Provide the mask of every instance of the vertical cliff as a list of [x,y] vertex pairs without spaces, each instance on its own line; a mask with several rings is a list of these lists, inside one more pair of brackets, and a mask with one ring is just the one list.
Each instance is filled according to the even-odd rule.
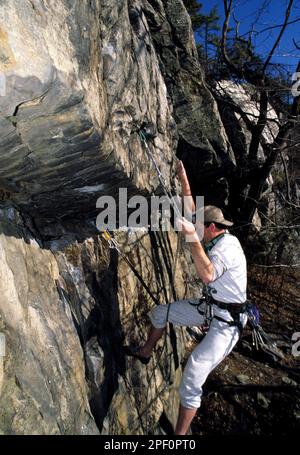
[[[221,160],[234,161],[213,97],[205,86],[197,57],[190,20],[181,0],[125,0],[118,2],[107,0],[29,0],[25,2],[0,0],[0,202],[0,331],[6,336],[6,354],[0,378],[0,431],[4,434],[141,434],[166,431],[166,422],[175,422],[178,403],[176,389],[180,380],[185,331],[171,329],[147,368],[123,357],[120,348],[124,342],[145,339],[148,312],[153,303],[128,266],[102,239],[95,227],[97,198],[102,195],[117,196],[119,187],[128,188],[128,195],[162,193],[153,164],[146,158],[138,133],[143,121],[153,122],[159,134],[149,146],[170,189],[175,188],[174,161],[176,153],[185,160],[188,170],[199,169],[199,174]],[[162,303],[187,296],[197,296],[199,290],[193,283],[195,277],[190,260],[174,232],[119,233],[115,237],[158,300]],[[217,203],[221,182],[206,190]]]

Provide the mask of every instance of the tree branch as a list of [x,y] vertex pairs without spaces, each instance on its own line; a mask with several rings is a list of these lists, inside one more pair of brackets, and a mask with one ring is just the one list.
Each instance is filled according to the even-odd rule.
[[296,43],[295,39],[293,37],[293,42],[296,48],[296,49],[300,50],[300,46]]
[[233,0],[224,0],[224,4],[225,18],[223,26],[222,35],[221,46],[221,50],[224,60],[227,65],[238,77],[243,78],[243,73],[239,68],[235,66],[228,56],[226,47],[227,45],[227,38],[229,27],[229,22],[231,14]]
[[257,159],[257,157],[259,146],[264,129],[267,123],[268,102],[268,98],[267,94],[265,90],[261,91],[260,106],[259,112],[260,112],[258,121],[254,128],[249,149],[249,159]]
[[[264,31],[268,31],[272,29],[279,28],[284,26],[284,24],[280,24],[280,25],[271,26],[259,31],[255,32],[256,34],[260,34],[266,32]],[[294,20],[287,23],[286,26],[296,23],[300,21],[300,18],[298,18]]]
[[288,267],[286,268],[293,267],[300,267],[300,263],[298,264],[279,264],[269,265],[265,265],[253,263],[252,265],[253,265],[264,268],[279,268]]
[[291,201],[291,189],[288,172],[286,161],[284,158],[283,153],[282,154],[283,150],[282,148],[280,151],[280,156],[284,171],[286,183],[287,197],[288,201]]
[[276,49],[280,42],[286,28],[288,24],[288,19],[289,19],[294,0],[289,0],[289,4],[286,10],[285,16],[285,21],[281,28],[280,32],[276,40],[274,45],[267,58],[262,70],[263,74],[265,73],[266,69],[270,62]]

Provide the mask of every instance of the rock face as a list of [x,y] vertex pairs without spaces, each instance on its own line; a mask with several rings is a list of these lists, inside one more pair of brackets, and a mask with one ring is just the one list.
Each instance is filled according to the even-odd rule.
[[114,193],[120,185],[136,190],[152,191],[158,187],[157,177],[141,146],[137,132],[145,120],[156,124],[158,135],[154,142],[153,152],[167,181],[171,184],[174,143],[176,136],[176,120],[180,137],[180,151],[187,156],[188,148],[194,148],[204,164],[217,162],[219,151],[226,153],[226,141],[213,98],[204,86],[194,44],[189,17],[180,0],[151,2],[145,1],[103,2],[95,0],[89,3],[77,1],[73,2],[58,0],[41,2],[34,0],[21,4],[16,0],[1,2],[0,17],[1,58],[0,63],[2,86],[0,111],[1,159],[0,186],[9,198],[37,218],[71,217],[83,212],[94,212],[97,195]]
[[205,196],[207,204],[215,204],[223,207],[226,197],[226,187],[223,180],[215,177],[212,181],[211,174],[215,168],[234,164],[235,159],[218,112],[217,104],[204,83],[202,70],[197,57],[197,52],[191,30],[190,20],[181,0],[144,1],[144,10],[158,57],[163,76],[167,86],[168,94],[173,106],[173,115],[177,125],[179,138],[177,148],[177,155],[184,163],[189,176],[191,187],[194,194],[200,194]]
[[[6,336],[6,354],[0,376],[0,431],[5,434],[128,434],[161,433],[166,431],[166,422],[175,423],[178,404],[177,386],[180,380],[185,332],[171,327],[148,367],[142,367],[132,360],[123,358],[120,347],[124,342],[145,340],[147,324],[147,314],[153,303],[128,266],[114,250],[110,250],[95,228],[97,198],[103,194],[116,196],[120,187],[128,188],[129,194],[161,192],[157,175],[151,161],[147,159],[138,134],[143,122],[153,122],[158,134],[150,146],[169,188],[175,188],[174,161],[176,151],[190,169],[200,167],[203,172],[220,160],[234,160],[213,98],[204,85],[198,61],[189,18],[181,0],[125,0],[121,2],[106,0],[53,0],[37,1],[0,0],[0,249],[0,332]],[[175,233],[151,232],[144,234],[116,233],[116,238],[160,303],[199,294],[198,288],[193,285],[194,274],[190,261]],[[218,195],[217,183],[211,190]]]
[[[238,169],[249,168],[255,163],[249,163],[248,156],[252,137],[251,130],[257,123],[260,111],[255,87],[248,84],[243,85],[232,81],[223,80],[216,83],[215,92],[218,100],[219,110],[226,132],[235,154],[235,161]],[[279,131],[279,118],[274,108],[269,103],[268,107],[267,122],[262,134],[262,143],[267,144],[272,144]],[[266,216],[271,217],[276,209],[277,199],[272,190],[273,179],[271,173],[266,181],[265,190],[261,197],[266,207]],[[258,148],[257,161],[260,163],[264,163],[266,156],[261,143]],[[256,209],[252,222],[254,227],[259,231],[262,224]],[[236,201],[234,205],[239,206],[234,195],[230,197]],[[281,162],[276,164],[276,168],[281,169]],[[237,188],[236,193],[242,193],[243,190]]]
[[0,315],[0,326],[6,337],[6,354],[2,381],[0,429],[3,434],[97,434],[98,431],[90,411],[87,396],[87,386],[85,380],[84,355],[72,319],[71,308],[64,300],[59,299],[56,284],[60,277],[58,265],[51,251],[41,248],[35,239],[28,235],[17,212],[11,210],[8,212],[2,211],[0,247],[1,251],[0,274]]
[[158,156],[167,181],[172,170],[173,122],[168,102],[166,89],[151,42],[147,44],[142,37],[147,33],[147,29],[138,31],[131,24],[134,20],[135,5],[125,2],[103,2],[33,1],[20,4],[14,0],[1,3],[0,14],[1,59],[0,70],[4,78],[5,92],[1,97],[0,118],[1,148],[1,186],[9,193],[12,200],[35,216],[52,217],[70,217],[78,214],[79,207],[88,213],[95,210],[96,195],[113,194],[117,186],[151,190],[157,187],[157,179],[145,157],[137,132],[144,120],[152,121],[158,127],[159,133],[155,143],[154,153]]
[[[220,110],[222,118],[227,134],[231,141],[235,145],[234,150],[243,150],[243,144],[246,144],[245,148],[249,150],[249,145],[251,140],[251,136],[246,124],[247,121],[252,125],[256,125],[259,117],[259,102],[257,99],[256,91],[254,86],[238,84],[232,81],[221,81],[216,84],[216,92],[218,93],[220,101]],[[278,116],[274,108],[269,104],[267,114],[267,123],[263,132],[263,141],[268,144],[273,142],[279,131],[279,121]],[[258,155],[258,159],[263,160],[265,159],[264,153],[262,147],[260,146]],[[237,161],[246,157],[241,156],[236,156]]]
[[[125,342],[140,342],[145,338],[147,315],[153,303],[124,261],[118,259],[118,254],[109,248],[99,236],[91,236],[90,226],[83,222],[74,232],[70,225],[67,235],[46,243],[34,237],[17,211],[13,209],[3,209],[1,213],[1,264],[0,331],[6,336],[6,354],[1,382],[2,390],[0,397],[1,412],[0,427],[2,434],[96,434],[100,431],[107,434],[140,434],[163,431],[158,423],[162,415],[175,424],[178,397],[174,390],[180,379],[180,366],[185,336],[182,330],[171,328],[148,367],[142,367],[131,359],[126,361],[119,347]],[[131,235],[123,233],[118,236],[120,243],[145,281],[149,284],[155,296],[161,303],[183,297],[186,292],[185,278],[191,278],[187,259],[181,253],[179,242],[177,260],[174,249],[177,244],[173,234],[161,233],[144,234],[142,238],[135,233]],[[164,249],[164,255],[159,251],[158,244]],[[77,241],[79,234],[87,239]],[[188,288],[190,296],[194,289]],[[157,362],[161,367],[155,369]]]

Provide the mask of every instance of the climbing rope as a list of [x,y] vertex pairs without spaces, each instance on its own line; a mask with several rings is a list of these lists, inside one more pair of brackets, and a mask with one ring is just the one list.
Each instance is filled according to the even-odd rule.
[[[143,287],[156,305],[160,303],[154,295],[139,273],[123,251],[121,250],[121,246],[104,225],[100,230],[103,238],[108,244],[109,248],[117,251],[117,252],[128,265]],[[148,157],[153,164],[164,192],[170,204],[173,208],[176,215],[181,218],[182,214],[171,193],[168,189],[163,176],[148,145],[146,136],[148,135],[145,129],[139,131],[140,138]],[[149,388],[157,367],[159,364],[162,354],[167,343],[167,328],[164,335],[163,347],[158,357],[155,365],[148,381],[148,386],[146,396],[146,432],[148,432],[148,404]],[[177,238],[177,244],[175,258],[175,265],[173,275],[174,276],[176,269],[179,250],[179,238]],[[168,306],[166,318],[166,322],[168,322],[170,307],[170,303],[165,302]],[[170,274],[169,273],[170,283],[172,287]],[[178,359],[176,354],[177,361],[174,363],[178,363]]]
[[172,195],[168,189],[165,181],[163,176],[149,147],[147,141],[146,137],[145,132],[141,130],[139,133],[142,142],[147,155],[149,157],[153,164],[155,168],[160,182],[167,198],[174,210],[176,214],[179,218],[182,218],[182,214]]
[[[116,250],[122,259],[124,259],[149,295],[156,305],[159,305],[159,302],[154,296],[150,289],[134,266],[128,258],[125,253],[122,252],[121,247],[117,240],[113,238],[108,229],[103,227],[101,231],[102,236],[108,244],[109,248]],[[149,418],[148,409],[151,403],[148,403],[148,399],[150,395],[149,391],[152,379],[154,376],[156,370],[159,365],[161,357],[165,348],[167,344],[167,328],[164,334],[163,346],[161,351],[151,372],[148,380],[148,384],[146,394],[146,399],[145,422],[145,430],[148,434],[149,426]],[[177,243],[176,253],[175,260],[175,269],[177,261],[179,248],[179,243]],[[166,322],[168,322],[168,319],[170,307],[170,303],[168,303],[168,306],[166,318]],[[139,415],[143,429],[142,420],[142,415]],[[128,381],[125,382],[128,383]]]
[[159,303],[158,299],[154,296],[152,292],[145,282],[142,277],[128,258],[121,250],[120,248],[120,244],[112,237],[107,228],[102,228],[104,229],[100,232],[102,233],[102,237],[108,242],[108,245],[110,249],[115,249],[122,258],[127,263],[134,274],[140,282],[144,288],[156,305],[160,304]]

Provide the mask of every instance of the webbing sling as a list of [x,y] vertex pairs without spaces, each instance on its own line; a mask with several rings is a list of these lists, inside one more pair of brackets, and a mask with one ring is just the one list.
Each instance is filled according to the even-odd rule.
[[211,250],[216,244],[219,240],[225,236],[225,233],[221,233],[215,237],[210,241],[206,244],[205,243],[204,248],[206,253],[210,252]]

